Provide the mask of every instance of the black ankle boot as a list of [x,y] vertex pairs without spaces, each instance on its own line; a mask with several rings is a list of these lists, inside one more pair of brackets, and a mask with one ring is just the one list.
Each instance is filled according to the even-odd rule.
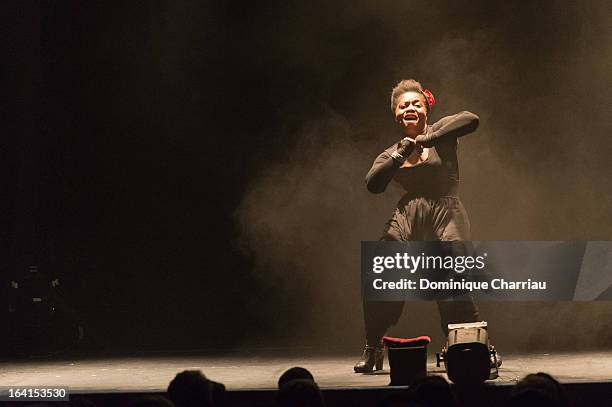
[[490,362],[491,368],[497,367],[498,369],[502,364],[502,359],[501,355],[497,352],[493,346],[491,344],[490,349],[491,347],[490,356]]
[[382,347],[366,346],[363,353],[361,358],[354,367],[354,371],[357,373],[368,373],[374,370],[382,370],[383,366],[384,356],[384,351]]

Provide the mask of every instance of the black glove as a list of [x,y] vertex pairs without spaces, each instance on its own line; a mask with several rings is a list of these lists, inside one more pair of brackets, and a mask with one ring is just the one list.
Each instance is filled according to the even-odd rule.
[[413,152],[416,146],[416,145],[415,141],[410,139],[406,137],[399,141],[396,148],[397,153],[401,155],[405,159],[407,159],[409,155]]

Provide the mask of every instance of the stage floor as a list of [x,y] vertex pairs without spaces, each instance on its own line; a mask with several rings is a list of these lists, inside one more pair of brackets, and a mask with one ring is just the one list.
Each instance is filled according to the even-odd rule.
[[[385,361],[385,370],[367,375],[353,373],[352,367],[357,358],[348,356],[284,357],[260,354],[215,357],[211,356],[162,356],[156,355],[133,357],[78,358],[59,360],[36,360],[5,362],[0,363],[0,386],[67,386],[71,393],[91,393],[164,391],[177,372],[190,369],[200,369],[210,379],[224,383],[229,390],[263,389],[275,389],[277,379],[288,367],[301,366],[310,370],[321,388],[386,386],[389,382],[388,366]],[[496,384],[513,383],[527,374],[541,371],[549,373],[562,382],[612,382],[612,351],[600,352],[565,353],[505,354],[499,378],[490,382]],[[429,357],[428,373],[443,374],[443,369],[435,366],[434,357]]]

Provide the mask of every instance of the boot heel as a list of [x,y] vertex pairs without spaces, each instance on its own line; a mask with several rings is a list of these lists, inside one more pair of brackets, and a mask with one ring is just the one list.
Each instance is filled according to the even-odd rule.
[[384,347],[379,347],[381,348],[376,348],[375,357],[375,370],[382,370],[383,368],[384,357],[385,351]]
[[378,352],[377,354],[375,368],[375,370],[382,370],[383,368],[384,357],[384,353],[381,352],[379,357]]

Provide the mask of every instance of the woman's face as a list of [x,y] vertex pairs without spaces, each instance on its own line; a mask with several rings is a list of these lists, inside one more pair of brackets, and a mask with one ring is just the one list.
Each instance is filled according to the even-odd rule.
[[402,127],[406,135],[411,136],[415,136],[422,133],[427,122],[427,112],[424,97],[420,92],[406,92],[399,97],[395,110],[395,116],[396,120]]

